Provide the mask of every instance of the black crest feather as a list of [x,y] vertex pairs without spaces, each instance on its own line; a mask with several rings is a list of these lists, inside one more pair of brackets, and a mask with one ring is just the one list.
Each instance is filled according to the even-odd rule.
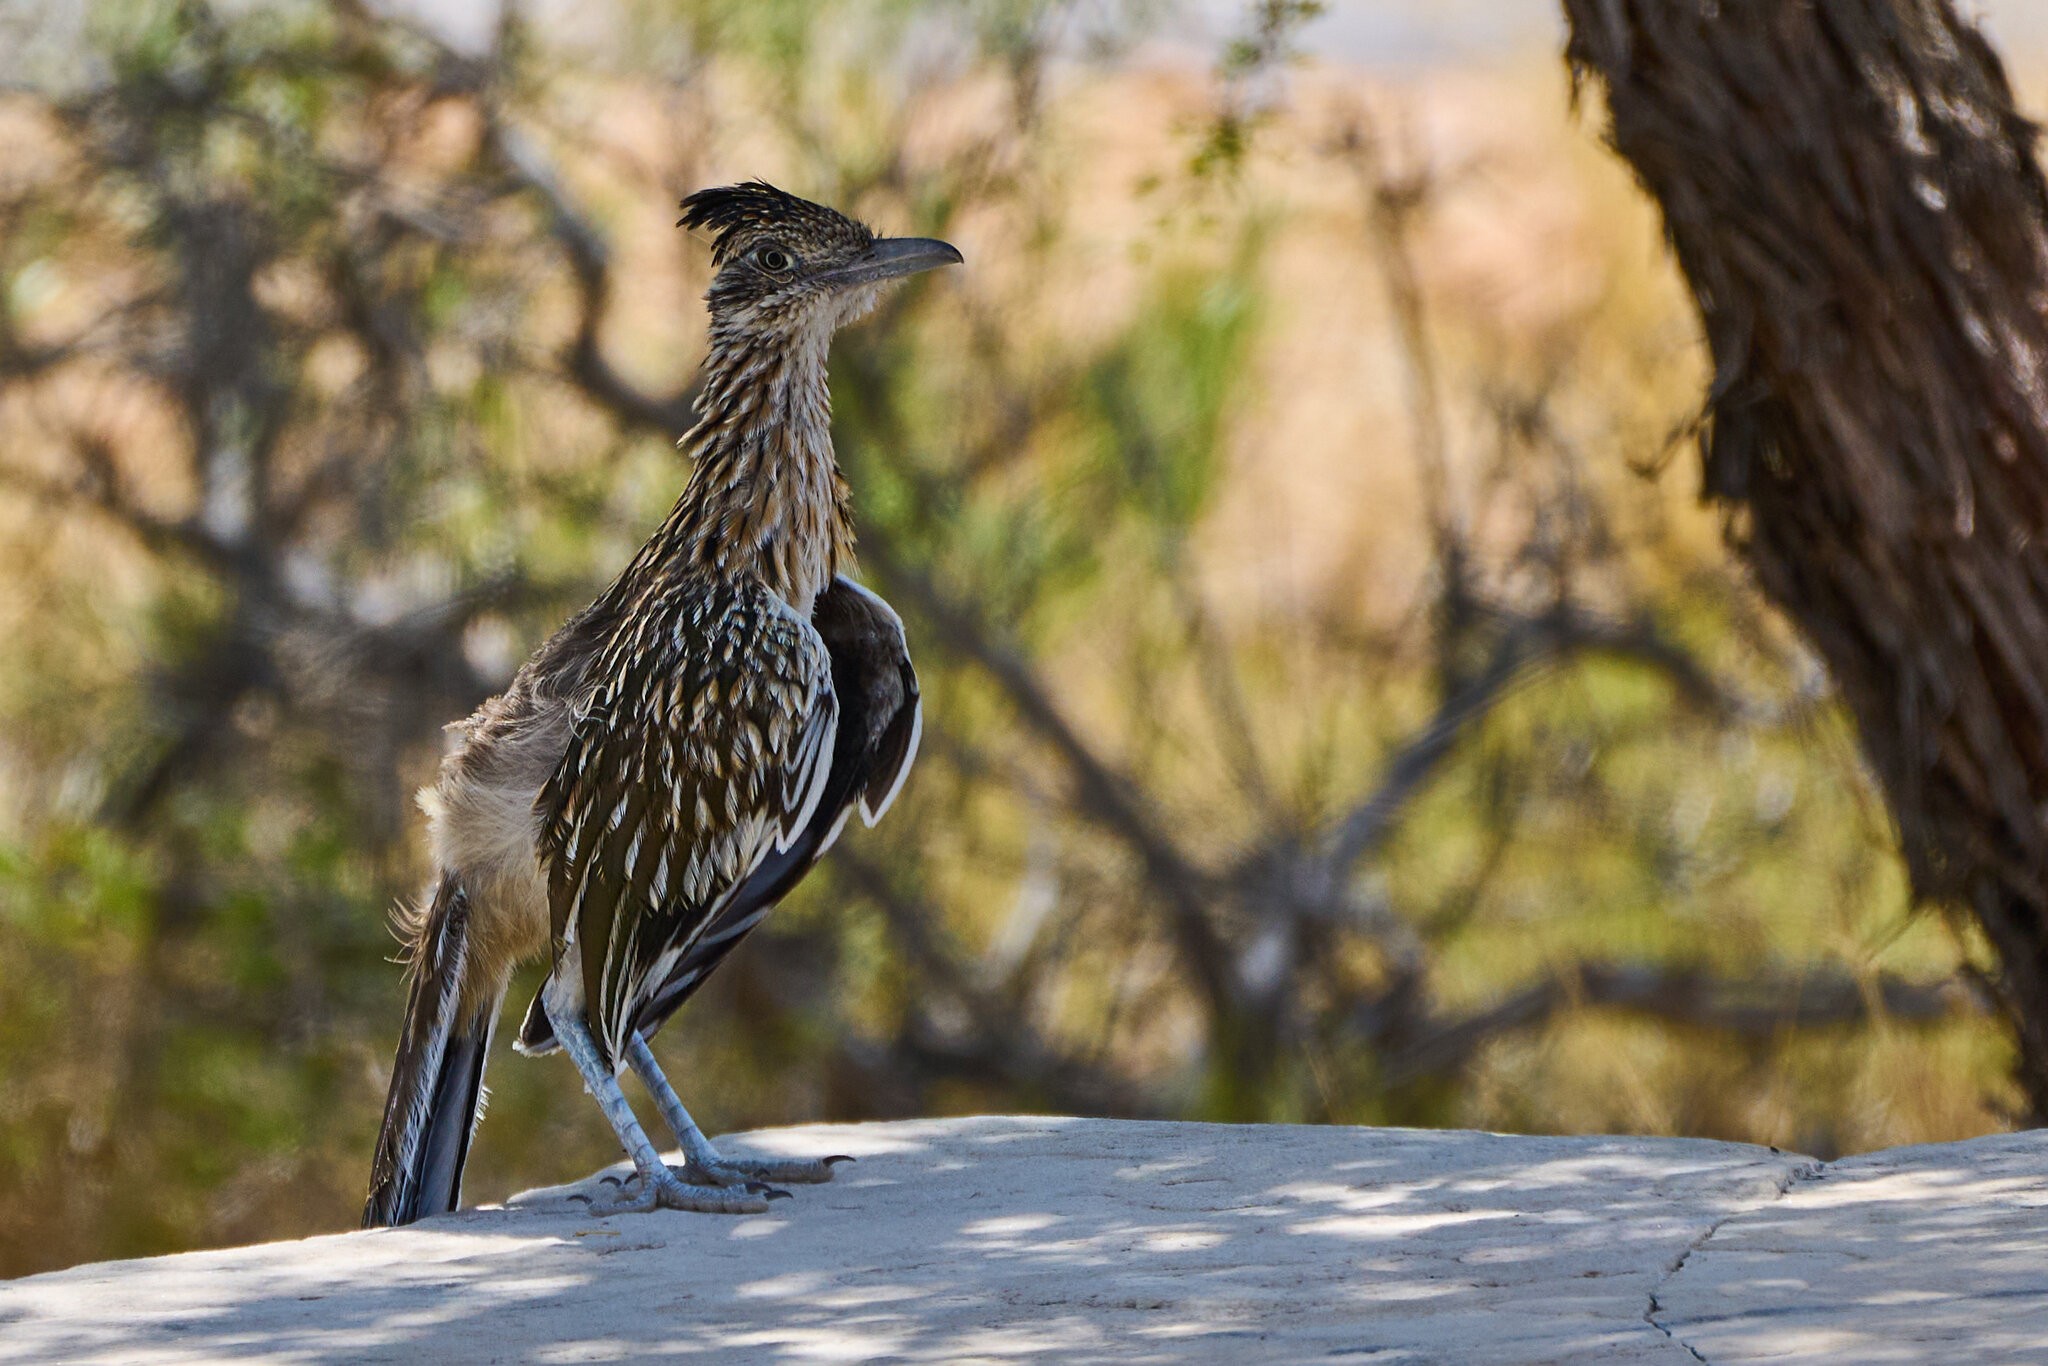
[[700,190],[682,200],[679,228],[709,230],[713,235],[713,259],[722,264],[755,237],[771,231],[830,241],[872,241],[872,231],[832,209],[800,198],[758,179],[737,184]]

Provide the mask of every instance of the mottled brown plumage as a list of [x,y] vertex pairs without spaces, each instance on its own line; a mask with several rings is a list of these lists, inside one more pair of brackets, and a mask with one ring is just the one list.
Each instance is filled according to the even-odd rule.
[[815,629],[753,575],[718,576],[691,575],[653,591],[597,658],[592,691],[579,702],[567,755],[540,794],[542,861],[548,869],[552,935],[558,955],[579,949],[584,1010],[604,1059],[618,1059],[635,1013],[745,877],[772,851],[789,847],[812,816],[826,775],[838,723],[829,656]]
[[[638,1205],[738,1211],[766,1207],[760,1180],[825,1180],[824,1163],[730,1164],[701,1138],[644,1042],[827,849],[856,805],[871,824],[891,800],[914,754],[920,703],[899,620],[880,599],[848,579],[853,541],[847,490],[831,451],[825,359],[833,331],[868,311],[882,282],[960,259],[950,246],[921,239],[883,239],[836,212],[756,183],[703,192],[685,201],[683,224],[715,233],[711,342],[697,424],[682,441],[695,465],[674,510],[607,591],[541,648],[505,692],[469,718],[426,806],[439,876],[424,910],[406,920],[414,976],[364,1221],[393,1224],[454,1207],[481,1094],[482,1066],[508,979],[516,964],[549,952],[554,966],[520,1030],[526,1052],[567,1048],[639,1170]],[[661,1164],[618,1089],[615,1073],[628,1062],[644,1077],[689,1157],[690,1186]]]

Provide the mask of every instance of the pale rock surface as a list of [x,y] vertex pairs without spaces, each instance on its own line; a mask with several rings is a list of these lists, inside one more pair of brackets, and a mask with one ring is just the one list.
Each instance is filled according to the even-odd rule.
[[1783,1199],[1723,1223],[1659,1292],[1656,1321],[1711,1363],[1957,1363],[2048,1363],[2048,1130],[1957,1143],[1895,1149],[1829,1163],[1790,1187]]
[[2048,1137],[2027,1135],[1869,1156],[1829,1166],[1772,1150],[1693,1140],[1514,1137],[1458,1132],[981,1118],[796,1128],[733,1137],[732,1153],[859,1156],[829,1187],[798,1187],[768,1215],[737,1218],[672,1213],[593,1219],[569,1186],[406,1228],[82,1268],[0,1284],[0,1362],[585,1362],[660,1359],[713,1362],[1422,1363],[2048,1362]]

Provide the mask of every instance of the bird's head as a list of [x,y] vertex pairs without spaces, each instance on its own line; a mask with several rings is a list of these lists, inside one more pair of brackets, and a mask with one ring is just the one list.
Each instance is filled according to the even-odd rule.
[[865,225],[830,208],[795,197],[760,181],[731,186],[702,190],[683,200],[680,227],[710,230],[717,269],[707,296],[714,322],[747,330],[792,335],[814,329],[828,333],[871,310],[882,284],[964,259],[958,250],[936,239],[879,237]]

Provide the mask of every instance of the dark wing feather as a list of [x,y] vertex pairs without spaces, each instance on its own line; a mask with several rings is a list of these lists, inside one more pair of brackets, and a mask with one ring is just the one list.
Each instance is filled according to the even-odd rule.
[[838,725],[830,658],[818,633],[764,588],[699,584],[673,585],[633,614],[592,664],[565,756],[537,801],[557,958],[573,943],[580,953],[586,1016],[602,1051],[615,1059],[640,1008],[763,860],[802,836],[824,791]]

